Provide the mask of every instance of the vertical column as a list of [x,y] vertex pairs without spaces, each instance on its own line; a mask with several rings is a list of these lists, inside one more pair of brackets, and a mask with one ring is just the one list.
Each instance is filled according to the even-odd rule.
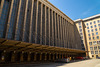
[[61,26],[62,22],[62,18],[63,17],[59,16],[60,21],[59,22],[60,26],[59,24],[59,28],[60,40],[60,47],[62,47],[62,27]]
[[16,53],[14,52],[13,51],[11,58],[11,62],[15,62],[16,57],[15,59],[15,57]]
[[11,18],[12,11],[14,2],[14,0],[11,1],[11,6],[9,14],[7,26],[6,35],[5,37],[7,38],[8,34],[9,26]]
[[65,49],[65,23],[64,25],[65,21],[63,17],[63,25],[62,23],[63,31],[63,46]]
[[63,47],[63,24],[62,26],[63,22],[63,17],[61,17],[61,47]]
[[67,22],[67,48],[69,48],[69,22]]
[[42,59],[42,53],[40,53],[40,62]]
[[5,58],[6,52],[5,51],[1,53],[1,61],[0,62],[5,62]]
[[40,44],[42,44],[42,21],[43,9],[43,4],[41,2],[41,21],[40,25],[41,23],[40,27],[41,25],[40,30]]
[[55,46],[57,46],[57,30],[56,27],[57,29],[56,24],[57,26],[56,21],[57,21],[56,16],[56,12],[55,15],[55,32],[54,30],[55,34]]
[[14,39],[15,41],[17,36],[16,33],[17,35],[18,25],[19,17],[21,8],[21,4],[22,0],[20,0],[19,3],[18,13],[16,23],[15,31],[15,35]]
[[23,57],[23,53],[24,52],[20,53],[20,60],[21,62],[24,61]]
[[71,35],[70,30],[71,30],[70,27],[70,21],[69,23],[69,48],[71,48],[71,38],[70,33]]
[[2,13],[4,2],[6,0],[1,0],[0,11],[0,16],[1,18],[1,13]]
[[62,54],[62,60],[64,58],[64,54]]
[[66,19],[64,22],[64,47],[65,49],[67,44],[66,43]]
[[58,59],[58,52],[56,55],[56,59]]
[[47,25],[46,19],[47,21],[46,16],[46,5],[45,8],[45,46],[46,44],[46,23]]
[[62,18],[61,25],[61,36],[62,44],[61,44],[63,48],[64,46],[64,41],[63,37],[64,35],[63,36],[64,32],[63,29],[64,31],[63,26],[64,28],[63,23],[64,21],[62,16],[61,20]]
[[53,26],[54,28],[53,23],[54,25],[53,18],[53,10],[51,10],[52,22],[52,46],[54,46],[54,29]]
[[31,59],[31,53],[28,53],[28,61],[32,60]]
[[49,62],[51,59],[51,52],[49,55]]
[[[31,37],[32,33],[32,25],[33,27],[32,22],[33,18],[32,20],[33,16],[33,11],[34,7],[33,9],[34,1],[35,0],[32,0],[31,12],[31,16],[30,19],[31,17],[30,22],[30,26],[29,37],[29,41],[31,44],[32,40],[32,35]],[[21,1],[22,0],[20,0],[20,1]]]
[[47,59],[47,53],[45,53],[45,62]]
[[53,60],[55,60],[55,54],[53,54]]
[[28,0],[26,0],[25,14],[23,27],[23,33],[22,40],[23,42],[25,38],[24,38],[26,33],[25,32],[26,21],[27,15],[28,4]]
[[37,29],[38,17],[38,7],[39,3],[38,0],[35,2],[37,3],[36,6],[36,26],[35,30],[36,28],[35,33],[35,43],[37,43],[37,38],[38,34],[37,36],[37,30],[39,29]]
[[49,47],[50,45],[50,8],[48,8],[48,19],[49,29],[48,33],[49,31]]
[[60,31],[59,24],[60,26],[59,22],[60,20],[59,15],[57,15],[58,23],[58,47],[60,47],[60,32],[59,34]]
[[37,53],[34,53],[34,61],[36,61],[37,60],[36,55],[37,57]]
[[65,21],[65,48],[67,48],[67,26],[66,28],[67,24],[67,21]]
[[69,30],[68,25],[68,21],[66,21],[66,35],[67,33],[66,37],[67,45],[67,49],[69,46],[69,41],[67,40],[69,40],[68,36],[69,38],[68,33],[68,28]]

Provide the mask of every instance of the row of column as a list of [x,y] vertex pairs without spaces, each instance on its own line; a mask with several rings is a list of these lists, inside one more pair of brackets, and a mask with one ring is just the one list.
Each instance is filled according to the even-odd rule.
[[[42,61],[53,61],[57,59],[61,59],[62,57],[62,59],[68,57],[72,57],[72,55],[65,54],[57,53],[32,53],[18,52],[3,52],[1,53],[0,54],[0,63],[3,62],[7,62],[5,63],[10,62],[34,62],[39,61],[37,62]],[[73,54],[73,56],[74,56],[74,55]]]

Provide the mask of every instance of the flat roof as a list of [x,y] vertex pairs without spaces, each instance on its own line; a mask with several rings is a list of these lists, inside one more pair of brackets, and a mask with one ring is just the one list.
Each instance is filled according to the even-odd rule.
[[100,17],[100,14],[96,14],[98,15],[91,16],[83,19],[79,19],[73,21],[75,22],[82,21],[85,21],[96,18],[96,17]]
[[100,14],[99,14],[86,18],[84,18],[83,21],[85,21],[91,19],[98,17],[100,17]]

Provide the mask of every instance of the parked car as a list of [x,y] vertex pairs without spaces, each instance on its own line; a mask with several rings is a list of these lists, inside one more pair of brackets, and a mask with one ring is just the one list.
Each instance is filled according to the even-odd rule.
[[100,57],[97,57],[97,59],[100,59]]
[[64,58],[62,59],[58,59],[54,61],[57,62],[67,62],[65,63],[70,62],[70,58]]
[[81,57],[75,57],[76,60],[83,60],[85,58]]

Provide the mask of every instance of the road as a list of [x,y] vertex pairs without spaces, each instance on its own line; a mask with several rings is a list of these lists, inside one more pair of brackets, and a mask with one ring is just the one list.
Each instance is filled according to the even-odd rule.
[[35,64],[21,64],[13,65],[15,64],[11,65],[6,65],[0,66],[1,67],[100,67],[100,59],[88,59],[90,60],[85,60],[76,62],[68,63],[49,63]]

